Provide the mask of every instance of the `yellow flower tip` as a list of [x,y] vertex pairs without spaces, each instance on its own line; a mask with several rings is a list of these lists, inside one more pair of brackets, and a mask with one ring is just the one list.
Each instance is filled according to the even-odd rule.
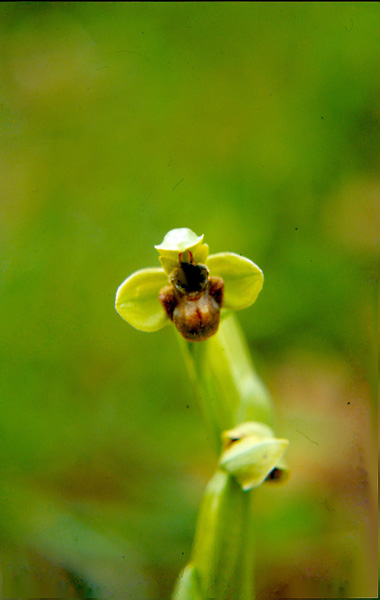
[[246,422],[231,430],[223,432],[222,436],[223,448],[219,463],[221,469],[234,476],[245,492],[261,485],[266,480],[272,480],[279,479],[281,472],[285,470],[282,458],[288,444],[288,440],[275,438],[272,429],[263,424],[254,422]]

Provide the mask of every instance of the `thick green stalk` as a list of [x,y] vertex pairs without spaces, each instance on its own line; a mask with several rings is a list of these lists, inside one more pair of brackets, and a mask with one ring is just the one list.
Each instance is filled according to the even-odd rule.
[[230,411],[228,427],[222,429],[233,427],[244,421],[258,421],[271,426],[273,419],[273,409],[270,397],[265,387],[256,374],[247,344],[243,333],[234,314],[230,312],[221,322],[218,333],[205,342],[205,359],[200,367],[205,384],[213,395],[217,392],[217,397],[220,403],[228,402]]
[[256,374],[245,339],[237,320],[233,313],[229,313],[221,321],[218,332],[203,343],[190,343],[178,337],[183,350],[188,370],[200,405],[201,411],[218,450],[220,450],[221,438],[221,432],[231,428],[245,421],[258,421],[271,426],[273,421],[273,410],[271,400],[265,387]]
[[[205,492],[198,521],[192,559],[177,583],[173,600],[205,600],[211,598],[222,600],[253,600],[253,546],[250,515],[251,509],[250,492],[244,491],[235,478],[219,468],[210,481]],[[204,417],[220,453],[221,447],[221,433],[244,422],[253,421],[272,426],[273,412],[270,396],[255,372],[245,339],[234,315],[230,314],[222,319],[217,333],[203,343],[190,343],[180,339],[189,373]]]
[[191,562],[185,568],[176,585],[173,600],[249,600],[253,600],[252,549],[251,520],[250,516],[251,502],[249,493],[243,492],[233,477],[218,469],[207,486],[199,515],[195,540]]
[[250,527],[250,494],[243,492],[235,479],[226,473],[218,470],[208,484],[203,500],[198,522],[192,560],[198,567],[203,598],[216,598],[220,600],[252,600],[252,564],[250,548],[251,544]]
[[178,579],[173,593],[172,600],[205,600],[201,590],[201,586],[199,572],[195,564],[189,563],[185,568]]

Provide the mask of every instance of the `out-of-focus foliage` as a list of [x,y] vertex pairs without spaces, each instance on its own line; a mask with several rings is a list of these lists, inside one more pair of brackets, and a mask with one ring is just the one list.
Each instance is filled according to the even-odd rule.
[[380,9],[378,3],[47,3],[5,2],[0,5],[1,94],[0,227],[0,349],[0,529],[3,597],[168,598],[178,572],[188,561],[201,495],[216,464],[171,327],[150,335],[133,330],[114,311],[115,288],[133,271],[157,263],[156,245],[171,228],[186,227],[206,236],[213,253],[228,250],[250,257],[264,270],[265,286],[256,304],[239,315],[260,372],[272,393],[278,408],[277,434],[290,440],[287,459],[292,475],[284,486],[260,488],[255,494],[257,598],[375,596],[376,568],[374,561],[375,462],[373,445],[376,338],[374,331],[379,220]]

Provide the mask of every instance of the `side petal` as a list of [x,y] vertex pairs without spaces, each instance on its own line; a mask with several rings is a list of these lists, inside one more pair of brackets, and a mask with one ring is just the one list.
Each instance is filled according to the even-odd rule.
[[122,318],[135,328],[142,331],[149,332],[156,331],[162,328],[168,321],[167,317],[159,301],[158,296],[160,289],[169,283],[163,268],[148,268],[137,271],[127,278],[119,287],[116,294],[115,308]]
[[[179,266],[179,253],[172,253],[171,256],[160,255],[159,260],[165,272],[169,275],[175,268]],[[193,249],[193,258],[195,263],[207,264],[206,263],[209,249],[207,244],[201,244]],[[183,260],[187,260],[184,257]]]
[[226,252],[208,256],[207,264],[211,275],[220,276],[224,282],[224,296],[223,307],[228,309],[239,310],[247,307],[254,303],[263,285],[263,274],[259,267],[250,260],[237,254]]
[[207,244],[200,244],[195,250],[193,254],[195,264],[196,263],[206,264],[207,259],[209,251],[209,248]]
[[169,275],[173,270],[173,269],[179,265],[178,256],[175,258],[168,257],[164,256],[159,256],[159,260],[166,274]]

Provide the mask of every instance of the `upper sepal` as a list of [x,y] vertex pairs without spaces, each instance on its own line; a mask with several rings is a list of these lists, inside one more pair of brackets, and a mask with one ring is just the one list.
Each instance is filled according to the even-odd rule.
[[[170,274],[174,267],[179,264],[179,254],[183,255],[183,259],[192,262],[205,264],[208,254],[208,245],[202,243],[204,235],[198,236],[188,228],[178,228],[170,231],[166,234],[162,243],[155,246],[160,256],[160,261],[166,273]],[[190,257],[189,252],[193,258]]]
[[119,287],[116,294],[115,307],[120,316],[135,328],[142,331],[149,332],[157,331],[168,323],[168,318],[158,299],[159,290],[168,283],[167,276],[162,268],[147,268],[138,271],[129,276]]
[[204,235],[198,236],[188,228],[178,228],[169,231],[165,236],[162,243],[155,246],[160,255],[165,256],[170,256],[174,252],[178,257],[178,253],[193,249],[202,243]]

